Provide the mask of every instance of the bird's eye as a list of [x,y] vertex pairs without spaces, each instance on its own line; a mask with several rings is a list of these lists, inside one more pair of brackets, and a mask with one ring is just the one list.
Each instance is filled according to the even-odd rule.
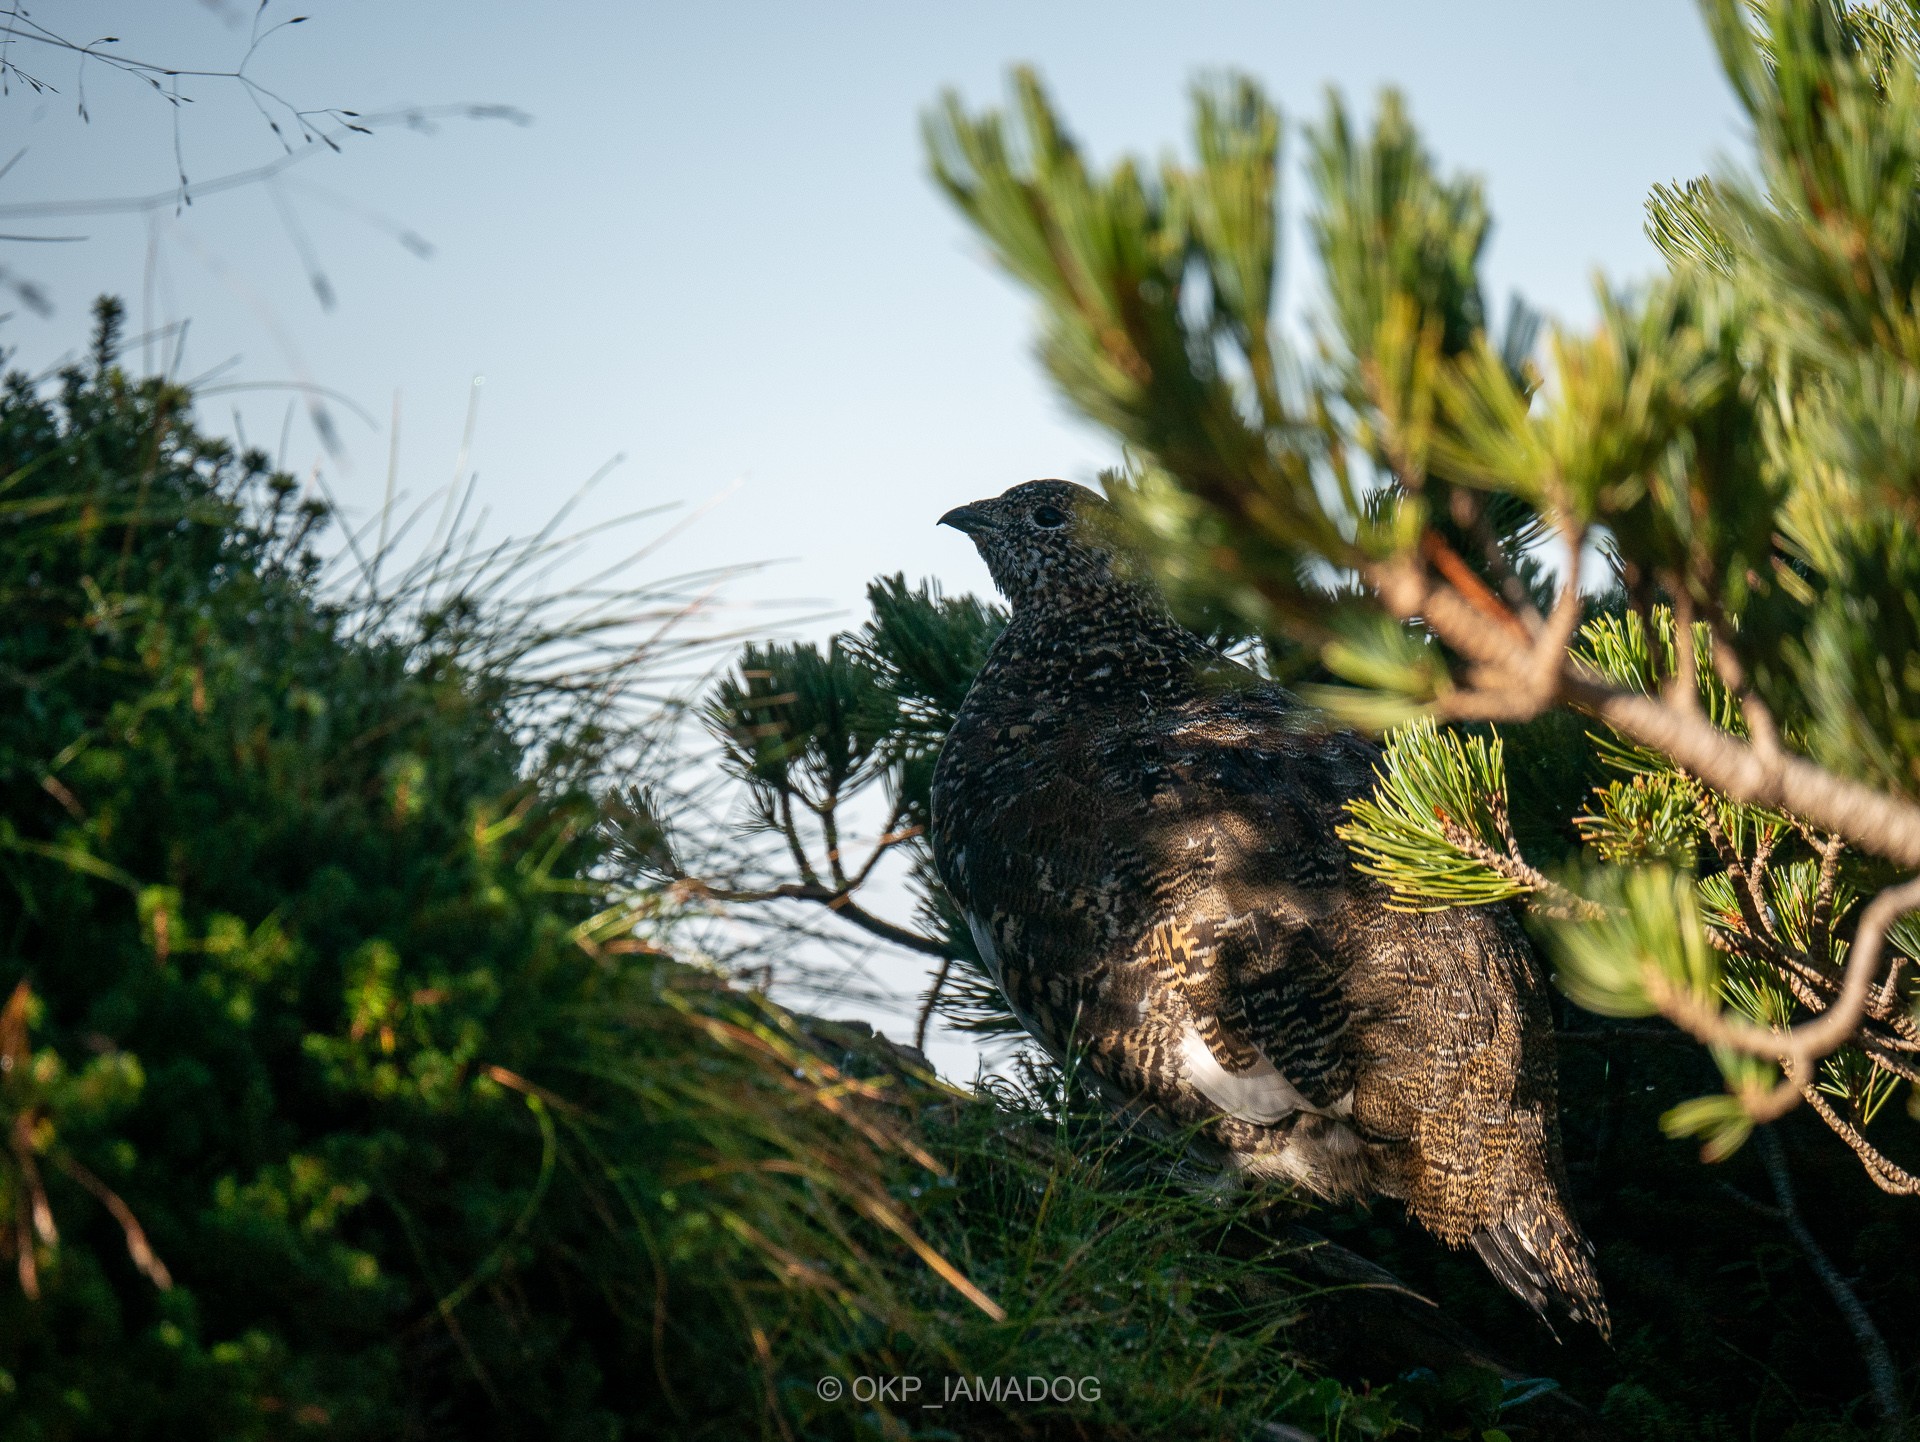
[[1051,505],[1040,505],[1032,513],[1032,519],[1035,524],[1044,528],[1058,528],[1066,524],[1069,518],[1065,512]]

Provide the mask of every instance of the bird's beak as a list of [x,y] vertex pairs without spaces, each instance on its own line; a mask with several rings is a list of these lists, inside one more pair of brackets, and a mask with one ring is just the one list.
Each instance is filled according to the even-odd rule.
[[981,503],[969,505],[963,505],[950,510],[939,518],[938,525],[949,526],[971,536],[991,526],[991,520]]

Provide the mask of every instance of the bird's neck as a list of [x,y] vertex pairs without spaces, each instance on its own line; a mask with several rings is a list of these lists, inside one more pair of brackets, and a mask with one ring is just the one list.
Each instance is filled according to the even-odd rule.
[[1018,604],[987,662],[998,686],[1043,700],[1049,697],[1092,701],[1109,694],[1129,702],[1179,704],[1203,692],[1206,683],[1202,673],[1222,660],[1205,642],[1177,622],[1158,598],[1134,587],[1117,586],[1096,595],[1080,594],[1064,600],[1031,600]]

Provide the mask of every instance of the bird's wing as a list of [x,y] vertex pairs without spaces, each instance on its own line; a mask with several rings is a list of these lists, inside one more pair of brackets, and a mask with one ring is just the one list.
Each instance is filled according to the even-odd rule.
[[1152,805],[1142,845],[1156,853],[1163,917],[1148,935],[1171,981],[1181,989],[1205,1058],[1188,1046],[1189,1073],[1202,1088],[1222,1086],[1207,1058],[1230,1080],[1274,1074],[1265,1086],[1276,1109],[1295,1094],[1286,1110],[1339,1108],[1352,1091],[1354,1064],[1339,948],[1328,932],[1348,904],[1352,873],[1335,827],[1345,818],[1344,802],[1367,784],[1374,752],[1359,738],[1315,728],[1309,716],[1276,692],[1261,689],[1214,696],[1187,706],[1153,727],[1148,740],[1166,784]]
[[1219,1112],[1251,1122],[1272,1122],[1301,1109],[1339,1109],[1354,1081],[1338,955],[1322,931],[1344,904],[1352,872],[1337,834],[1344,801],[1367,786],[1374,752],[1360,738],[1313,728],[1301,708],[1277,691],[1256,688],[1211,696],[1143,718],[1136,705],[1078,717],[1028,757],[1011,747],[943,796],[954,843],[937,853],[943,877],[1022,1023],[1054,1048],[1116,1040],[1105,1064],[1138,1070],[1121,1084],[1154,1090],[1169,1058],[1132,1051],[1143,1017],[1179,994],[1187,1032],[1167,1038],[1189,1083]]

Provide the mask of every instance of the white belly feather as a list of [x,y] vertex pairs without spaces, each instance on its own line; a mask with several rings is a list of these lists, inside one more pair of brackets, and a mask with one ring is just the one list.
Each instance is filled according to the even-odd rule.
[[[1351,1111],[1351,1091],[1326,1111],[1314,1107],[1264,1056],[1248,1072],[1230,1073],[1215,1057],[1195,1026],[1189,1021],[1181,1036],[1180,1055],[1188,1081],[1224,1114],[1249,1123],[1272,1124],[1300,1111],[1319,1111],[1323,1115],[1344,1117]],[[1058,1059],[1060,1054],[1046,1033],[1006,995],[1001,963],[990,926],[969,911],[964,918],[983,964],[1001,990],[1019,1023]],[[1141,1010],[1145,1013],[1149,999],[1142,997]]]
[[1202,1094],[1225,1114],[1250,1123],[1271,1124],[1297,1111],[1312,1109],[1307,1101],[1287,1079],[1263,1056],[1250,1071],[1230,1074],[1216,1058],[1195,1026],[1188,1022],[1182,1034],[1180,1052],[1188,1079]]

